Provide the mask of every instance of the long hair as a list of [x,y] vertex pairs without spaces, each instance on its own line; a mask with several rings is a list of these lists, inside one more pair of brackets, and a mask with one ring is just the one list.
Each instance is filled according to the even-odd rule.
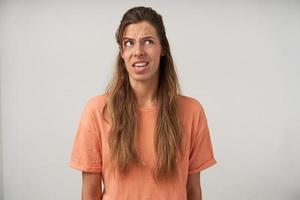
[[[179,111],[178,102],[180,91],[178,80],[171,53],[162,18],[156,11],[149,7],[135,7],[130,9],[124,14],[116,33],[116,39],[119,46],[119,50],[122,48],[122,38],[127,25],[145,21],[149,23],[155,28],[160,40],[161,46],[164,53],[160,60],[159,73],[159,79],[157,91],[157,104],[158,110],[156,122],[155,150],[156,156],[156,160],[155,167],[152,172],[155,181],[169,180],[178,174],[177,163],[181,157],[182,151],[182,126],[179,117]],[[116,69],[113,78],[105,90],[109,97],[106,106],[112,125],[108,140],[110,152],[111,163],[114,169],[118,169],[122,174],[126,174],[131,165],[141,166],[141,162],[136,147],[138,135],[137,129],[138,115],[138,105],[137,100],[129,81],[129,76],[124,61],[121,56],[120,51],[116,60]]]

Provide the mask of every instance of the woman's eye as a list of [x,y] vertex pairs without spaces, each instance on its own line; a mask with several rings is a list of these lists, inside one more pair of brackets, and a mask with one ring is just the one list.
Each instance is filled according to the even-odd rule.
[[152,44],[154,42],[151,40],[145,40],[145,44]]
[[124,44],[125,47],[128,47],[132,46],[133,43],[130,41],[125,41]]

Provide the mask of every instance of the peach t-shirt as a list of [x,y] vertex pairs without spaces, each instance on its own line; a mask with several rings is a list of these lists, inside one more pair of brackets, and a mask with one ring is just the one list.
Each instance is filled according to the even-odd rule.
[[103,178],[104,185],[103,200],[150,200],[154,199],[161,200],[186,200],[187,196],[186,187],[188,175],[198,173],[216,163],[214,156],[207,122],[203,108],[199,102],[193,98],[181,95],[179,103],[180,109],[180,116],[183,126],[184,156],[181,163],[178,164],[179,174],[175,181],[164,183],[155,183],[151,171],[155,163],[155,155],[154,144],[156,117],[157,111],[156,107],[146,108],[139,108],[139,117],[138,132],[139,136],[138,147],[139,156],[144,166],[140,168],[133,166],[127,176],[122,176],[117,173],[113,174],[108,166],[109,156],[108,136],[110,128],[110,124],[103,120],[102,109],[107,100],[107,94],[102,94],[91,98],[86,105],[81,115],[81,118],[76,137],[74,141],[70,164],[70,167],[86,172],[101,173]]

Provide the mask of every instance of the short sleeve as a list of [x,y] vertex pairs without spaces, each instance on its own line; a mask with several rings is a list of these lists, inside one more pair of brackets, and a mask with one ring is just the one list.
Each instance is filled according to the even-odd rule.
[[196,128],[193,129],[197,131],[191,136],[194,137],[191,142],[190,154],[189,157],[189,174],[195,174],[211,166],[216,163],[214,156],[211,139],[206,117],[203,109],[201,105],[200,106],[200,110],[194,113],[194,117],[195,123]]
[[101,173],[102,163],[101,143],[101,139],[100,135],[97,130],[96,125],[95,110],[91,104],[91,101],[89,101],[82,112],[79,125],[73,145],[69,166],[75,169],[82,171],[94,173]]

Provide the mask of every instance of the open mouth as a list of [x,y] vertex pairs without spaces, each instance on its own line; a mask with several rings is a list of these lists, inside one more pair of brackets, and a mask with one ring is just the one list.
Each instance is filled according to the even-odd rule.
[[149,62],[143,61],[139,61],[141,62],[136,62],[132,65],[133,67],[134,72],[138,74],[143,74],[147,72],[149,64]]
[[134,67],[140,67],[138,68],[143,67],[144,67],[148,65],[150,63],[146,62],[137,62],[132,65]]

